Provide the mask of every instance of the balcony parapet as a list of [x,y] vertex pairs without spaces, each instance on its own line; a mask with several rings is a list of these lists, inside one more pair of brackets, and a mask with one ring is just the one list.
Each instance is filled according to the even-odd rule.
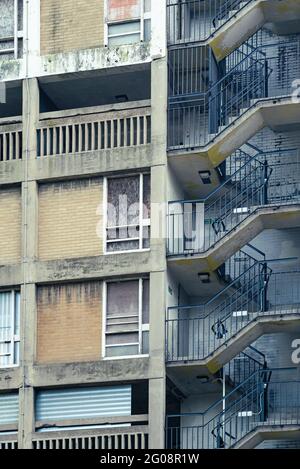
[[150,144],[151,140],[151,104],[149,100],[101,106],[40,114],[40,121],[37,130],[37,156],[40,157],[64,155],[69,155],[78,153],[139,146]]

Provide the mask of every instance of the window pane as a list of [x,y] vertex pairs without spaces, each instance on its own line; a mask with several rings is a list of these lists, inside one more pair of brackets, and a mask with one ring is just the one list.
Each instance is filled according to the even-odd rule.
[[144,175],[143,180],[143,218],[145,219],[149,219],[151,214],[151,189],[150,185],[151,181],[150,179],[150,175]]
[[142,314],[142,318],[143,324],[149,324],[149,284],[150,284],[149,280],[143,280],[143,295]]
[[139,310],[138,303],[139,305],[139,284],[138,280],[134,280],[130,281],[107,283],[107,312],[108,316],[119,315],[117,316],[127,315],[125,316],[137,314]]
[[144,227],[143,230],[143,248],[145,249],[149,249],[150,247],[150,227]]
[[151,21],[152,20],[148,19],[144,21],[144,38],[145,42],[149,42],[151,39]]
[[107,230],[107,239],[108,241],[112,240],[120,240],[124,239],[125,240],[133,238],[139,238],[139,225],[133,225],[129,227],[115,228],[111,228]]
[[4,38],[15,35],[14,34],[14,0],[6,0],[4,3],[2,0],[1,5],[0,26],[0,38]]
[[134,250],[138,250],[139,248],[139,241],[127,241],[125,242],[111,243],[107,244],[107,249],[106,249],[108,253],[117,252]]
[[122,34],[126,34],[139,33],[140,29],[140,21],[132,21],[130,22],[111,24],[108,27],[108,34],[109,36],[113,36]]
[[125,334],[116,334],[108,335],[107,338],[107,345],[112,345],[121,344],[119,345],[126,344],[136,344],[139,342],[138,333],[129,333]]
[[133,44],[138,43],[140,40],[140,34],[130,34],[132,35],[120,36],[114,37],[109,39],[109,45],[112,46],[116,46]]
[[15,335],[19,336],[20,334],[20,292],[16,292],[15,295]]
[[130,355],[136,355],[139,353],[139,349],[137,345],[133,345],[129,346],[111,347],[108,347],[106,350],[106,356],[109,357],[116,357]]
[[142,353],[145,354],[149,354],[149,333],[150,332],[146,331],[142,333]]
[[151,0],[144,0],[144,12],[147,13],[151,12]]
[[140,186],[140,176],[128,176],[130,177],[108,179],[108,211],[107,215],[108,223],[108,227],[123,226],[127,226],[139,222],[139,208]]

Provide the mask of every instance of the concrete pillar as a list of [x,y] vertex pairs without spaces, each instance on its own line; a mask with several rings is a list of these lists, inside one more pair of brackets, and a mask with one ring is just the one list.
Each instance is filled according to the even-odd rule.
[[[39,87],[37,78],[32,78],[23,80],[23,86],[22,90],[23,96],[23,160],[25,161],[26,156],[30,159],[36,158],[37,141],[36,136],[36,127],[38,122],[39,116]],[[25,175],[26,178],[26,172]]]
[[165,306],[166,272],[156,272],[150,274],[150,368],[149,391],[149,445],[151,449],[163,449],[165,438],[164,432],[165,422],[166,381],[165,360]]
[[38,82],[36,78],[23,81],[23,155],[24,167],[22,189],[22,262],[23,276],[21,288],[21,331],[20,362],[22,373],[22,385],[19,391],[20,403],[19,430],[19,448],[30,449],[32,446],[32,433],[34,430],[34,390],[30,385],[30,370],[33,364],[35,355],[36,331],[36,286],[30,283],[30,271],[34,262],[37,258],[38,234],[38,187],[36,182],[31,180],[30,169],[30,160],[35,159],[37,154],[37,148],[36,129],[39,117],[39,93]]
[[19,410],[20,415],[19,419],[18,445],[19,449],[32,449],[32,435],[34,431],[35,422],[34,409],[34,389],[29,386],[23,386],[19,391],[19,403],[20,401]]
[[165,438],[164,430],[165,421],[166,380],[165,357],[165,330],[166,288],[166,250],[165,229],[166,221],[165,212],[167,196],[166,186],[167,176],[167,121],[166,117],[167,103],[167,64],[166,57],[152,61],[152,87],[151,94],[152,118],[152,158],[153,164],[151,174],[151,200],[152,204],[151,221],[151,250],[155,260],[156,270],[150,274],[150,368],[149,391],[149,445],[151,449],[163,449]]

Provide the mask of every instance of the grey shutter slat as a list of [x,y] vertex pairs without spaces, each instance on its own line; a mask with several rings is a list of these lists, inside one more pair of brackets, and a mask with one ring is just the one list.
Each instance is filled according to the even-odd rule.
[[72,419],[103,417],[108,416],[124,416],[131,415],[131,386],[113,386],[115,387],[77,388],[58,390],[51,390],[41,391],[37,394],[36,405],[36,419],[40,421]]
[[0,425],[5,425],[16,424],[18,423],[19,409],[19,398],[18,393],[11,393],[9,394],[0,394]]

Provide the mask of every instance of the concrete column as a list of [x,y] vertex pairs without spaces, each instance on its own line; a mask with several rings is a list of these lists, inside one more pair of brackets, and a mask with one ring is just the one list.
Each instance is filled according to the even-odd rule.
[[19,422],[18,443],[19,449],[32,449],[32,434],[34,431],[35,422],[34,411],[34,388],[25,386],[19,390],[19,400],[20,398],[19,413],[20,413]]
[[151,200],[152,204],[151,221],[151,250],[155,260],[155,264],[150,275],[150,368],[149,391],[149,445],[151,449],[163,449],[165,438],[165,411],[166,389],[165,348],[165,320],[166,298],[166,251],[165,228],[166,223],[165,210],[167,198],[166,184],[167,178],[167,113],[167,62],[165,58],[152,61],[152,86],[151,95],[152,117],[152,158],[153,164],[151,172]]
[[26,156],[30,159],[36,158],[37,141],[36,136],[36,128],[39,118],[39,87],[37,78],[32,78],[23,80],[23,86],[22,90],[23,96],[23,160],[25,161]]
[[38,187],[36,182],[31,180],[30,169],[30,160],[35,159],[37,154],[37,148],[36,129],[39,117],[39,93],[38,82],[36,78],[23,81],[23,155],[24,169],[22,187],[22,268],[23,272],[22,276],[21,295],[21,335],[20,358],[22,374],[22,385],[19,391],[20,403],[19,430],[19,448],[30,449],[32,445],[32,433],[34,430],[34,390],[30,385],[30,370],[33,364],[35,355],[36,335],[36,300],[35,285],[30,283],[30,272],[37,257],[38,251]]
[[163,449],[165,438],[164,432],[165,422],[166,381],[165,360],[165,306],[166,272],[156,272],[150,274],[150,368],[149,391],[149,444],[151,449]]

